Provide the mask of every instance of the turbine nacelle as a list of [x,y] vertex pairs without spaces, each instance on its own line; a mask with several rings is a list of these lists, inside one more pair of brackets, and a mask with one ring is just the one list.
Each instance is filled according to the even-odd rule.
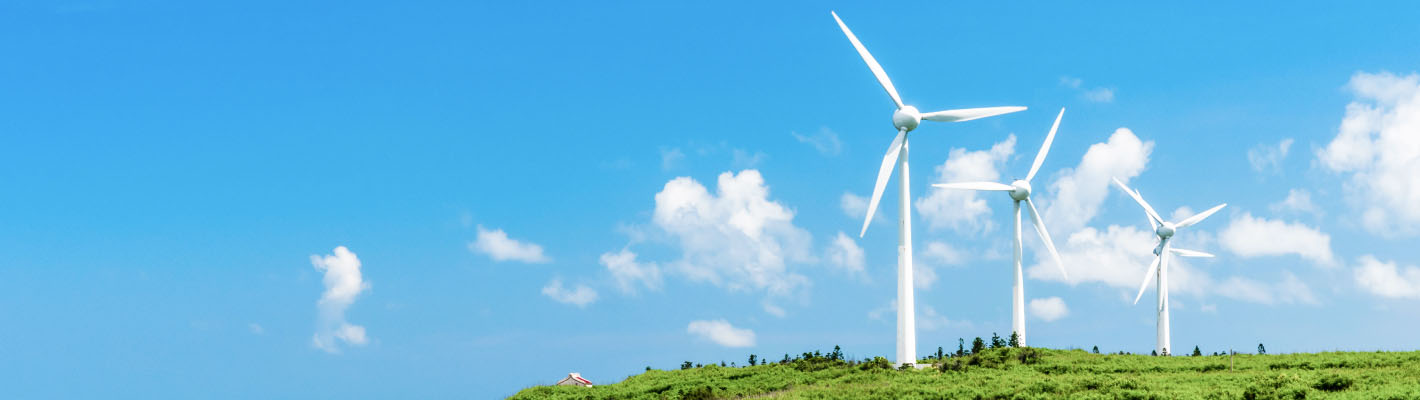
[[918,127],[922,118],[918,109],[913,106],[907,105],[898,109],[893,113],[892,120],[893,124],[898,131],[911,131]]
[[1023,201],[1029,198],[1031,191],[1031,187],[1028,181],[1022,180],[1016,180],[1011,185],[1012,189],[1008,193],[1013,200],[1019,201]]
[[1162,239],[1167,239],[1175,234],[1176,230],[1175,224],[1169,222],[1165,222],[1156,227],[1156,235]]

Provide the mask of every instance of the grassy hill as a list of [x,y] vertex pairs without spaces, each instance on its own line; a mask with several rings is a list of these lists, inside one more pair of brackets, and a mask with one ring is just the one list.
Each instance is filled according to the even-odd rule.
[[934,368],[899,370],[880,357],[873,361],[848,362],[824,356],[799,357],[789,362],[738,368],[715,365],[671,371],[652,370],[617,383],[590,388],[541,386],[521,390],[512,399],[713,399],[730,398],[821,399],[1013,399],[1069,398],[1090,399],[1292,399],[1315,398],[1360,399],[1420,399],[1420,352],[1343,352],[1273,355],[1244,355],[1228,356],[1155,356],[1094,354],[1085,351],[1006,347],[984,350],[980,354],[923,360]]

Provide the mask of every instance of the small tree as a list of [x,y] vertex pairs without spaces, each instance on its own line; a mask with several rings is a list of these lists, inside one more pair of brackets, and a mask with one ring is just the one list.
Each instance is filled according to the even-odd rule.
[[784,356],[782,362],[781,360],[781,364],[788,364],[790,361],[789,355],[786,353]]
[[944,358],[944,350],[943,348],[939,346],[937,350],[937,359],[940,360]]
[[748,359],[749,366],[753,366],[757,365],[757,356],[753,354],[751,354]]
[[971,354],[978,354],[986,348],[985,343],[982,338],[976,337],[973,342],[973,345],[971,349]]
[[1097,354],[1101,353],[1100,352],[1098,346],[1093,346],[1092,351],[1092,353]]
[[1266,354],[1266,350],[1263,344],[1259,342],[1258,349],[1258,354],[1260,355],[1264,355]]
[[1159,354],[1157,350],[1151,350],[1151,356],[1158,356]]
[[725,367],[727,366],[725,362],[725,361],[722,360],[720,364],[721,367]]
[[830,360],[839,360],[843,359],[843,357],[840,346],[835,345],[833,351],[830,355]]
[[955,354],[957,357],[961,357],[965,355],[964,340],[963,338],[959,338],[959,347]]
[[650,366],[646,366],[644,370],[648,372],[651,371],[651,367]]
[[990,348],[997,348],[1004,347],[1005,343],[999,336],[999,335],[994,332],[991,340]]
[[1193,351],[1192,356],[1202,356],[1202,354],[1200,348],[1197,346],[1195,346],[1195,348]]
[[1008,346],[1015,348],[1020,347],[1020,340],[1018,333],[1013,331],[1010,337],[1008,342]]
[[687,370],[691,368],[692,368],[693,364],[689,361],[685,361],[681,366],[682,371],[683,370]]

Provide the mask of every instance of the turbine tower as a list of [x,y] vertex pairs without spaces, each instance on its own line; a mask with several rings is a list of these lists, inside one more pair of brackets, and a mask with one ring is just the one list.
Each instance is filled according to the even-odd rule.
[[950,110],[922,113],[916,108],[903,103],[894,86],[883,69],[858,39],[835,13],[831,12],[838,25],[897,107],[892,116],[892,121],[897,133],[882,161],[860,236],[864,235],[873,217],[884,188],[896,163],[900,172],[900,200],[898,262],[898,312],[896,364],[916,363],[913,281],[908,160],[908,133],[916,128],[922,120],[945,122],[959,122],[1025,110],[1025,107],[995,107]]
[[1215,257],[1206,252],[1173,248],[1169,242],[1177,230],[1196,224],[1225,207],[1226,202],[1176,223],[1168,222],[1162,219],[1137,191],[1132,190],[1116,178],[1113,178],[1114,183],[1144,208],[1150,224],[1159,240],[1153,251],[1156,257],[1150,266],[1134,303],[1136,305],[1156,272],[1158,276],[1157,283],[1158,302],[1157,307],[1157,329],[1156,350],[1160,355],[1171,354],[1168,294],[1168,254],[1171,253],[1186,257]]
[[995,182],[977,182],[934,184],[933,187],[985,191],[1005,191],[1014,202],[1014,258],[1013,313],[1012,322],[1013,332],[1017,334],[1020,346],[1026,346],[1026,339],[1022,261],[1021,202],[1025,203],[1036,231],[1041,238],[1063,276],[1068,277],[1051,238],[1036,208],[1030,200],[1031,188],[1030,182],[1039,170],[1050,148],[1064,112],[1062,108],[1050,130],[1043,145],[1039,151],[1029,172],[1024,180],[1016,180],[1009,185]]

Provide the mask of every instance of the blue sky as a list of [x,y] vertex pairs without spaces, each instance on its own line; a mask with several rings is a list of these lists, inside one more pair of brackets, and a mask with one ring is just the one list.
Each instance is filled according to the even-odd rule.
[[959,178],[1008,180],[1025,174],[1058,108],[1068,108],[1035,192],[1073,280],[1058,278],[1026,235],[1028,330],[1033,346],[1147,352],[1154,344],[1154,316],[1148,299],[1132,305],[1151,247],[1140,209],[1102,178],[1128,179],[1163,215],[1180,217],[1225,201],[1229,207],[1179,236],[1178,245],[1219,254],[1217,260],[1186,260],[1173,271],[1173,342],[1179,348],[1293,351],[1416,349],[1420,315],[1420,258],[1411,251],[1420,229],[1420,28],[1413,3],[1163,6],[1100,2],[1085,10],[1054,5],[895,4],[888,6],[733,3],[693,4],[321,3],[21,2],[0,5],[0,314],[1,398],[280,397],[432,398],[501,396],[578,371],[598,384],[682,362],[743,362],[751,352],[767,358],[841,345],[851,357],[891,356],[894,334],[896,192],[889,190],[865,238],[855,236],[882,153],[892,139],[891,104],[828,14],[836,9],[891,75],[905,101],[924,110],[1021,104],[1030,110],[980,121],[925,125],[912,135],[915,241],[921,273],[917,293],[919,352],[1010,329],[1009,203],[1004,197],[936,193],[928,184]]

